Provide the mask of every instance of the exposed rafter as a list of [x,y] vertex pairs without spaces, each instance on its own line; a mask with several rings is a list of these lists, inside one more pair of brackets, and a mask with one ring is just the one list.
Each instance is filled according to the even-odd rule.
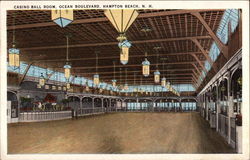
[[198,41],[197,39],[193,38],[191,39],[193,43],[194,42],[198,48],[199,48],[202,53],[206,58],[211,66],[213,65],[213,61],[212,60],[208,54],[208,52],[204,50],[204,49]]
[[226,59],[228,58],[228,46],[227,46],[221,42],[221,41],[217,36],[206,22],[199,12],[192,12],[191,14],[198,18],[198,19],[203,25],[206,29],[209,34],[215,42],[219,48],[220,50],[223,54]]
[[[58,62],[60,61],[65,62],[66,60],[65,58],[61,59],[40,59],[39,56],[36,57],[33,55],[37,53],[32,53],[34,58],[31,59],[35,62],[33,63],[48,62]],[[181,53],[169,53],[159,54],[159,56],[172,56],[187,55],[196,54],[200,54],[203,52],[183,52],[185,53],[179,52]],[[82,61],[95,60],[95,57],[93,57],[87,56],[89,57],[79,58],[69,58],[69,61]],[[116,55],[118,56],[103,56],[98,58],[99,60],[112,59],[120,59],[119,54]],[[141,52],[139,55],[139,53],[135,55],[130,55],[130,58],[132,58],[145,57],[145,55],[141,55]],[[148,54],[147,57],[156,57],[156,54]],[[26,56],[25,57],[25,58],[29,58],[29,55],[28,55]]]
[[[136,40],[132,41],[134,45],[135,44],[148,43],[153,43],[166,42],[173,41],[188,40],[193,38],[200,39],[209,39],[212,37],[208,36],[195,36],[193,37],[187,37],[169,38],[158,39],[140,40]],[[116,45],[119,43],[116,41],[112,42],[108,42],[98,43],[80,44],[75,44],[69,45],[69,48],[78,47],[87,47],[104,46],[112,45]],[[66,48],[66,45],[60,45],[56,46],[49,46],[35,47],[21,48],[19,49],[26,50],[41,50],[62,48]]]
[[[198,10],[182,10],[166,11],[158,13],[147,13],[139,14],[138,18],[146,18],[158,16],[166,16],[180,14],[188,14],[193,13],[199,11],[197,12],[215,11],[225,11],[222,9],[202,9]],[[42,23],[26,24],[13,26],[8,26],[7,28],[8,30],[17,29],[33,28],[40,27],[57,26],[55,25],[58,25],[53,22],[44,22],[46,23]],[[100,17],[100,18],[82,19],[75,20],[71,23],[74,24],[80,24],[91,23],[95,23],[100,22],[107,21],[109,20],[105,17]]]

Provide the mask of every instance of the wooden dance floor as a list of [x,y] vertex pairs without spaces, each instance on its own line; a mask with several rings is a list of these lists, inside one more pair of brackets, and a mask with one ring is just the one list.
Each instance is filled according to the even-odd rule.
[[83,118],[79,118],[76,120],[64,120],[47,122],[25,123],[14,124],[8,125],[8,154],[17,153],[78,153],[82,154],[87,153],[232,153],[235,151],[230,147],[229,147],[219,134],[214,130],[210,129],[209,126],[205,120],[201,118],[199,114],[194,112],[192,113],[114,113]]

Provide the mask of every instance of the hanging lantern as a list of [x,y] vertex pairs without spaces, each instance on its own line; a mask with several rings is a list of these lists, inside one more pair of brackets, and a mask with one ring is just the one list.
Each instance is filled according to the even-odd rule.
[[143,75],[146,77],[148,77],[150,73],[150,63],[147,59],[146,57],[144,62],[143,60],[142,66],[143,64],[142,69]]
[[64,27],[71,23],[73,20],[73,10],[52,10],[51,13],[51,19],[57,24],[61,27]]
[[131,47],[131,43],[128,42],[126,37],[125,34],[125,33],[137,17],[138,16],[138,12],[136,10],[132,9],[119,9],[113,10],[105,10],[104,12],[105,16],[106,16],[115,28],[119,33],[120,34],[118,38],[117,39],[120,43],[118,44],[119,48],[121,48],[120,56],[120,60],[123,65],[124,63],[124,65],[128,63],[129,48]]
[[170,87],[170,83],[168,82],[166,86],[166,87],[169,91]]
[[99,93],[102,93],[103,91],[103,89],[101,87],[99,90]]
[[140,93],[143,94],[143,90],[141,88]]
[[120,34],[120,35],[117,39],[118,41],[122,41],[126,39],[125,35],[124,35],[127,30],[135,20],[137,18],[138,14],[138,12],[134,9],[109,9],[104,11],[105,16],[106,16],[115,28]]
[[45,84],[45,79],[43,75],[43,73],[41,73],[41,75],[39,79],[39,84],[40,86],[44,86]]
[[88,92],[89,90],[89,85],[88,87],[87,85],[85,90]]
[[56,90],[56,86],[53,85],[52,88],[52,90]]
[[99,75],[97,74],[94,75],[94,79],[93,82],[94,80],[94,85],[97,86],[99,85]]
[[172,87],[170,85],[169,90],[171,93],[172,91]]
[[67,83],[66,86],[67,89],[70,89],[70,83]]
[[19,67],[20,66],[19,57],[20,50],[14,47],[16,46],[14,44],[12,49],[11,47],[8,51],[9,51],[9,66],[15,67]]
[[154,81],[155,83],[159,83],[160,81],[160,73],[157,69],[154,73]]
[[45,89],[48,90],[49,89],[49,85],[45,85]]
[[[9,55],[9,66],[15,67],[19,67],[20,66],[19,57],[20,50],[16,48],[15,33],[15,27],[13,30],[13,38],[12,49],[11,47],[8,51],[9,53],[8,57]],[[15,26],[15,21],[16,15],[14,12],[13,23],[14,28]]]
[[68,90],[67,89],[64,85],[63,90],[64,91]]
[[41,88],[41,85],[39,84],[37,84],[37,88]]
[[69,64],[65,64],[67,65],[64,65],[65,74],[65,78],[68,79],[70,78],[70,72],[71,66]]
[[112,86],[115,87],[116,87],[116,84],[117,80],[113,79],[112,82]]
[[128,84],[127,83],[125,84],[123,89],[126,90],[128,90]]
[[239,77],[237,80],[238,83],[241,87],[242,85],[242,77]]
[[120,51],[120,62],[124,65],[128,63],[129,55],[129,48],[132,46],[130,42],[126,40],[123,41],[118,44],[118,45],[121,50]]
[[161,86],[164,87],[166,86],[166,78],[164,76],[161,81]]

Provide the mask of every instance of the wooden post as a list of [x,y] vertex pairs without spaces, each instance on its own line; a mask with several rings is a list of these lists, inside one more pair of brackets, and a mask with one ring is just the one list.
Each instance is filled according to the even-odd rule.
[[233,113],[233,98],[234,97],[230,96],[231,88],[230,86],[231,82],[230,76],[230,72],[228,72],[227,78],[228,76],[227,90],[227,94],[228,100],[227,98],[228,103],[227,101],[228,107],[228,111],[227,109],[228,115],[228,144],[232,143],[231,142],[231,117]]
[[218,85],[220,84],[218,84],[216,87],[216,103],[215,101],[216,105],[216,129],[217,133],[219,130],[218,126],[219,128],[218,124],[219,126],[219,114],[220,110],[219,99],[219,88],[218,90],[219,86]]

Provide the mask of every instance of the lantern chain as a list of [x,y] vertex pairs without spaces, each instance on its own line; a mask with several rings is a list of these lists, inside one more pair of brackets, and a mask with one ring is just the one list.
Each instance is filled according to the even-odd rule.
[[114,72],[113,75],[115,81],[115,61],[113,61],[114,68]]

